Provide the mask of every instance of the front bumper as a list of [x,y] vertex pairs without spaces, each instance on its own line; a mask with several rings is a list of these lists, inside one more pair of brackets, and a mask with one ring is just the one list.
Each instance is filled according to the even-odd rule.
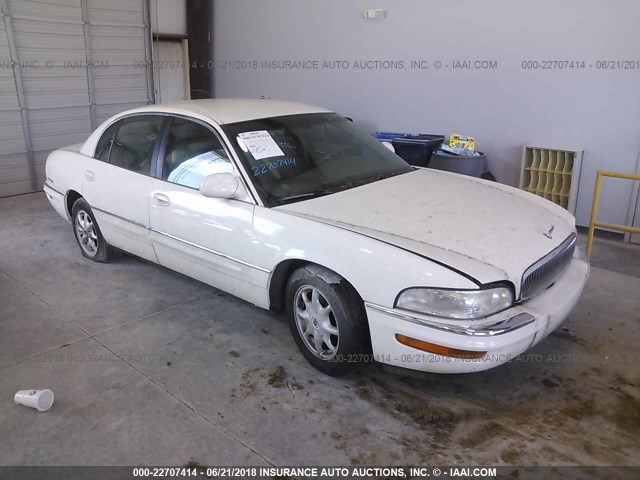
[[[507,310],[481,320],[463,322],[449,321],[434,317],[381,306],[370,303],[365,304],[369,322],[374,358],[380,362],[411,369],[441,373],[466,373],[490,369],[511,360],[542,340],[559,326],[577,303],[588,278],[589,265],[577,249],[574,257],[565,271],[552,286],[528,301],[518,304]],[[476,352],[488,352],[481,358],[472,360],[455,358],[426,352],[401,344],[396,338],[396,334],[455,349]]]

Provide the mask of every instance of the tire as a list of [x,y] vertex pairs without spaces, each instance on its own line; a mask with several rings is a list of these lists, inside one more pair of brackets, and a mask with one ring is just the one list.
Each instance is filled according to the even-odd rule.
[[73,204],[72,211],[72,225],[75,237],[83,256],[98,263],[108,263],[112,258],[114,250],[104,239],[94,215],[88,203],[82,197]]
[[320,371],[330,376],[343,375],[371,358],[368,354],[370,349],[369,332],[363,302],[353,287],[336,273],[316,265],[308,265],[293,272],[288,281],[286,295],[287,315],[291,332],[299,349],[309,363]]

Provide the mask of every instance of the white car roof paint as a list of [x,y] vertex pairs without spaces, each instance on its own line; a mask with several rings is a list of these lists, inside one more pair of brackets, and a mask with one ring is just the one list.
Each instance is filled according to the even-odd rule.
[[215,99],[191,100],[151,105],[131,110],[125,113],[157,112],[183,114],[188,115],[196,113],[210,118],[219,124],[235,123],[264,118],[296,114],[330,112],[324,108],[299,103],[275,100],[247,99],[235,99],[221,98]]
[[330,113],[331,111],[320,107],[293,102],[277,100],[249,99],[216,98],[212,99],[189,100],[149,105],[125,111],[112,117],[97,128],[84,144],[80,151],[84,155],[91,156],[100,137],[107,126],[117,119],[131,114],[150,113],[159,113],[183,115],[193,117],[201,120],[206,119],[221,125],[265,118],[297,114],[316,113]]

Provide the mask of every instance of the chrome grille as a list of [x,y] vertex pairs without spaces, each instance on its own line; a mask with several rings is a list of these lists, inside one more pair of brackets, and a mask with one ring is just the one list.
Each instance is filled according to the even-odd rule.
[[527,269],[523,276],[520,295],[520,300],[526,300],[534,296],[549,286],[564,272],[572,258],[576,247],[576,236],[573,234],[559,246],[549,254],[537,262]]

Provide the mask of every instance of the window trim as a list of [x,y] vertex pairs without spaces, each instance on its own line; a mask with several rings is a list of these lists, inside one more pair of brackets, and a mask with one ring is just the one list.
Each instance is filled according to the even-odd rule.
[[138,112],[122,115],[115,118],[107,125],[102,129],[102,132],[95,145],[93,150],[92,157],[94,159],[99,160],[96,156],[98,146],[102,138],[109,128],[115,124],[129,118],[136,116],[147,116],[151,115],[162,116],[167,116],[170,114],[163,112],[155,112],[152,111],[148,112]]
[[[243,185],[248,193],[250,201],[244,203],[251,203],[258,206],[265,206],[250,178],[239,159],[236,152],[231,145],[229,140],[219,125],[212,120],[205,120],[185,114],[176,113],[164,111],[140,111],[138,112],[121,115],[111,121],[102,131],[102,133],[94,146],[92,158],[96,160],[101,161],[95,157],[98,143],[106,131],[113,125],[130,117],[143,115],[147,116],[152,115],[167,117],[161,129],[161,134],[154,148],[150,176],[158,180],[192,190],[192,188],[168,182],[162,179],[161,170],[158,176],[158,162],[163,162],[164,158],[164,151],[160,150],[161,146],[167,146],[162,143],[168,135],[169,118],[173,117],[180,118],[200,124],[210,130],[220,141],[229,159],[232,163]],[[113,165],[115,167],[134,173],[143,174],[129,170],[119,166]],[[106,163],[112,165],[107,161]]]
[[258,205],[254,192],[248,184],[246,179],[244,170],[232,153],[224,136],[210,123],[187,115],[169,113],[163,130],[162,139],[158,146],[154,176],[156,179],[169,184],[189,189],[198,192],[198,189],[184,185],[168,181],[163,179],[164,158],[166,151],[168,141],[168,137],[174,117],[195,123],[209,130],[216,138],[219,142],[233,168],[243,185],[251,202],[244,202]]
[[[117,168],[136,174],[143,175],[148,177],[155,178],[155,175],[158,150],[160,143],[164,137],[166,127],[168,120],[169,114],[162,112],[136,112],[136,113],[125,115],[117,118],[108,125],[103,131],[94,148],[93,154],[92,158]],[[161,117],[163,122],[160,128],[158,136],[155,140],[151,155],[151,160],[148,174],[131,170],[121,166],[117,165],[111,163],[111,152],[114,141],[122,125],[118,125],[110,147],[109,155],[106,161],[96,158],[97,149],[100,141],[109,128],[117,123],[122,122],[130,118],[136,117],[137,116],[150,116]]]
[[111,150],[109,155],[108,164],[130,172],[135,173],[153,178],[156,167],[157,156],[159,147],[165,133],[166,124],[168,123],[168,116],[163,114],[157,114],[153,112],[146,113],[138,113],[120,118],[121,123],[118,127],[112,143],[115,143],[115,140],[122,126],[122,123],[128,119],[139,116],[156,117],[160,117],[162,121],[162,125],[160,127],[158,135],[154,141],[153,150],[152,148],[149,169],[148,173],[139,172],[117,165],[111,164]]
[[[122,120],[118,119],[107,126],[103,131],[95,146],[94,152],[92,157],[96,160],[101,161],[108,164],[109,162],[112,148],[115,138],[116,137],[120,127],[120,125],[116,125]],[[109,150],[106,160],[100,159],[98,155],[98,148],[103,138],[107,133],[109,129],[114,126],[118,127],[114,131],[112,138],[110,139]]]

